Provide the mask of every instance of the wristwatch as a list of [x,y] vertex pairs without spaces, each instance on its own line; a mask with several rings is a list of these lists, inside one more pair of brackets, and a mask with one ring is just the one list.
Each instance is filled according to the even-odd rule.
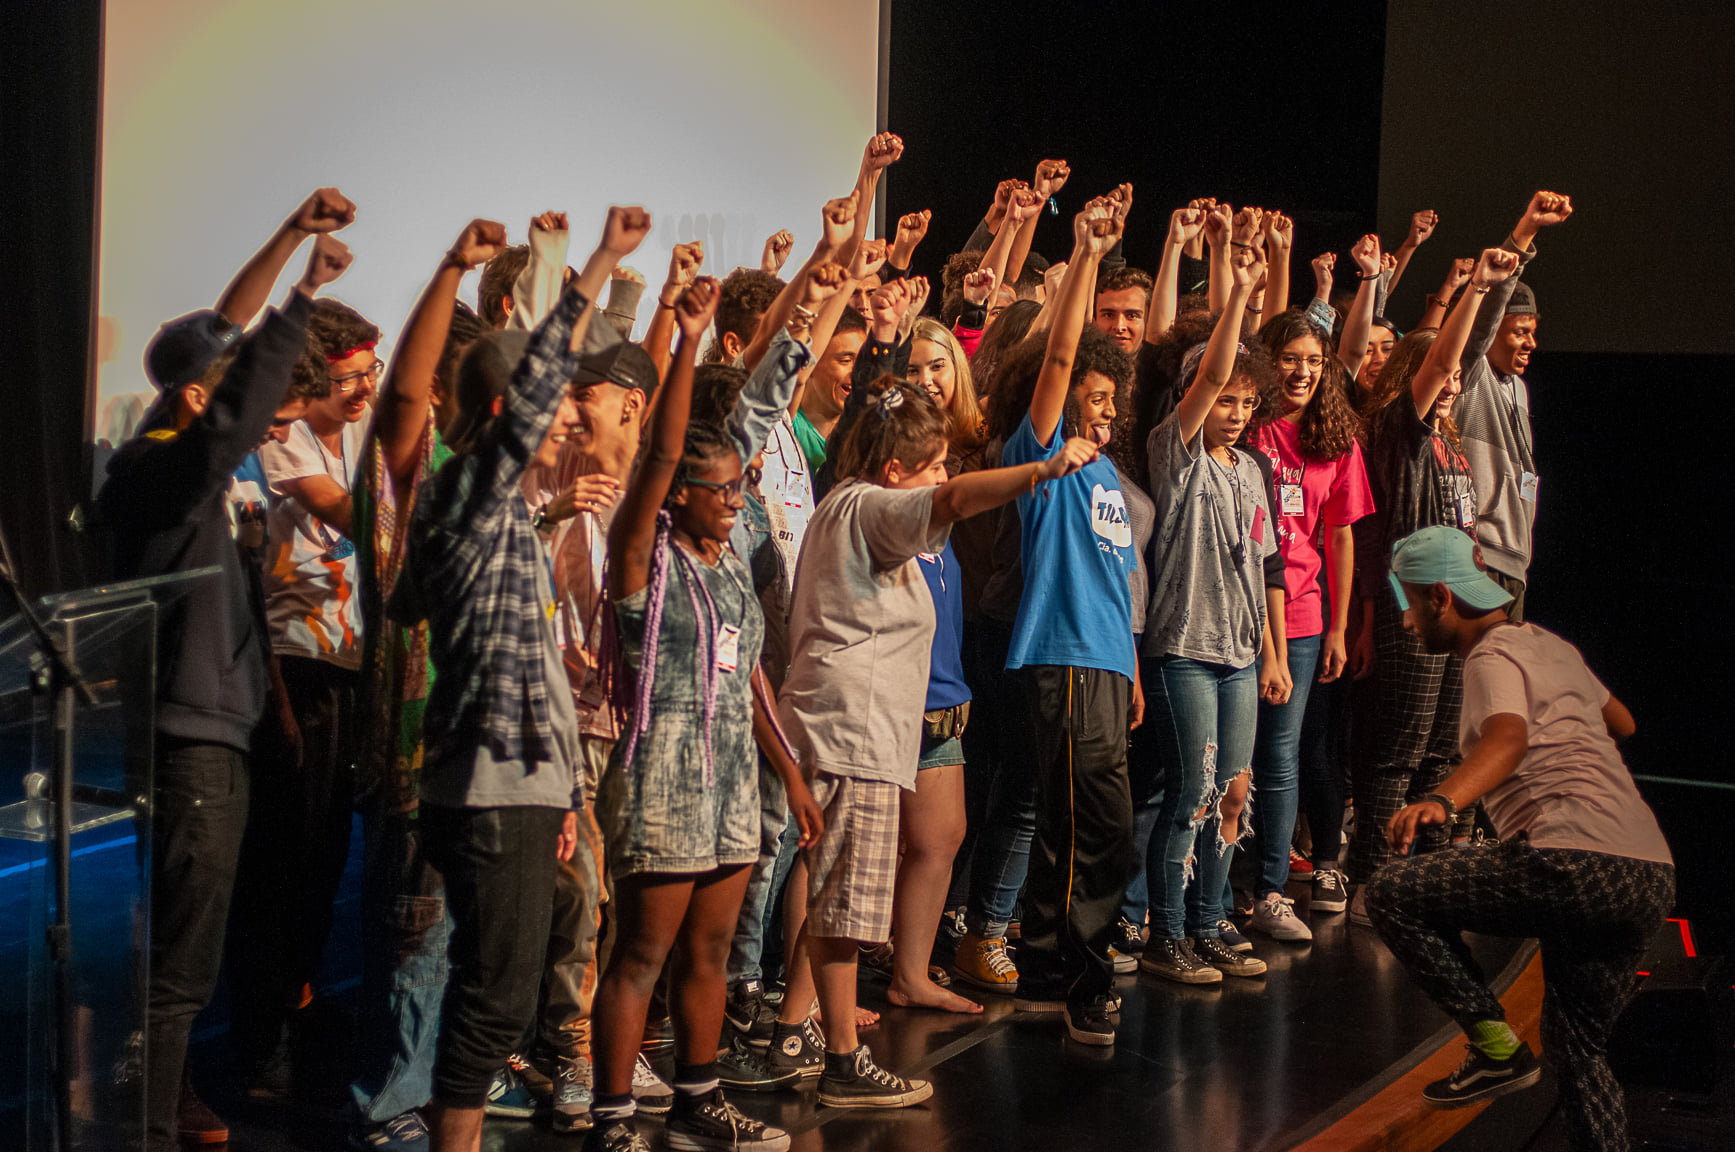
[[1419,803],[1433,802],[1439,804],[1447,811],[1447,823],[1452,823],[1456,819],[1458,812],[1457,806],[1450,798],[1438,793],[1429,793],[1423,797]]

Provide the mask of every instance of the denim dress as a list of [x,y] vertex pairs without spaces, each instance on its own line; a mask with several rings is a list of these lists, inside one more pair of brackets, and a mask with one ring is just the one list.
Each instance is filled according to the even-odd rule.
[[[753,742],[750,679],[763,643],[764,621],[748,570],[728,548],[714,567],[700,562],[672,541],[647,724],[634,742],[626,732],[617,743],[599,788],[597,812],[614,877],[643,873],[699,873],[757,861],[760,849],[758,765]],[[642,674],[650,587],[614,603],[623,656],[635,679]],[[707,668],[719,659],[707,757],[704,709]]]

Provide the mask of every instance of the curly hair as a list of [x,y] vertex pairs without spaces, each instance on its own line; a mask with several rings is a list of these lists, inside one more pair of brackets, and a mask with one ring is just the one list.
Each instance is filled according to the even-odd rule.
[[682,457],[665,501],[665,506],[672,506],[675,497],[691,478],[705,471],[720,457],[737,458],[738,447],[723,424],[706,420],[694,420],[689,423],[684,439]]
[[[1046,339],[1027,338],[1002,363],[992,396],[989,429],[989,439],[1009,440],[1030,409],[1036,385],[1047,356]],[[1070,394],[1093,372],[1105,376],[1115,385],[1117,400],[1132,383],[1134,368],[1133,359],[1110,338],[1092,325],[1086,323],[1079,339],[1068,384],[1068,399],[1063,420],[1063,430],[1070,436],[1076,426],[1077,412]]]
[[528,244],[507,247],[483,265],[478,290],[478,313],[488,328],[500,328],[505,324],[508,316],[504,302],[511,293],[513,284],[529,263],[530,251]]
[[314,303],[307,325],[309,347],[318,355],[328,360],[363,346],[377,344],[382,336],[380,330],[353,309],[333,299],[321,298]]
[[1148,303],[1155,284],[1150,274],[1128,264],[1109,271],[1100,277],[1095,288],[1097,296],[1110,292],[1120,291],[1130,288],[1138,288],[1142,290]]
[[761,319],[784,288],[784,282],[775,275],[756,268],[738,268],[722,281],[719,290],[719,302],[715,322],[715,334],[703,357],[705,364],[724,363],[723,336],[731,333],[744,344],[750,343],[756,334]]
[[[894,459],[909,470],[917,468],[947,448],[947,416],[933,402],[925,389],[887,374],[868,385],[866,408],[851,426],[838,451],[836,473],[839,479],[857,478],[876,483],[886,464]],[[887,402],[884,398],[890,392],[901,393],[903,399]]]
[[[1348,452],[1360,433],[1360,420],[1348,398],[1346,388],[1347,374],[1337,356],[1329,350],[1326,334],[1299,309],[1289,309],[1266,323],[1258,338],[1274,360],[1294,340],[1311,338],[1318,343],[1323,359],[1320,377],[1299,421],[1299,445],[1303,456],[1322,462],[1335,460]],[[1250,431],[1257,432],[1285,415],[1280,397],[1277,403],[1261,406],[1253,421]]]
[[707,364],[695,368],[690,414],[692,424],[713,423],[720,426],[725,425],[736,406],[749,375],[746,370],[731,365]]
[[953,369],[954,387],[952,398],[946,410],[948,426],[948,440],[953,449],[961,453],[968,453],[981,445],[982,416],[973,381],[971,363],[954,335],[941,322],[929,317],[922,317],[916,321],[911,334],[912,340],[925,340],[938,344],[944,349]]
[[[1181,391],[1181,365],[1188,350],[1207,341],[1216,323],[1216,317],[1208,312],[1189,310],[1178,314],[1174,323],[1151,347],[1143,362],[1151,372],[1139,375],[1131,402],[1131,462],[1137,466],[1128,470],[1140,478],[1148,475],[1145,447],[1150,432],[1173,407]],[[1123,438],[1118,420],[1113,435]]]
[[[1385,364],[1361,407],[1360,415],[1365,429],[1371,428],[1380,412],[1400,397],[1408,397],[1413,381],[1439,332],[1438,328],[1421,328],[1411,332],[1399,341]],[[1435,426],[1455,448],[1461,448],[1459,433],[1454,420],[1449,415]]]
[[986,400],[986,406],[991,407],[999,368],[1007,356],[1028,334],[1042,307],[1034,301],[1013,301],[986,328],[971,360],[973,380],[976,384],[979,402]]

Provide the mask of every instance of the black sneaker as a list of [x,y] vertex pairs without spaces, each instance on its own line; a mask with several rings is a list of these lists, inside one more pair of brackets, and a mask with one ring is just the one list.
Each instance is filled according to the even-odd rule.
[[[728,1049],[717,1057],[714,1066],[721,1084],[726,1088],[754,1092],[769,1092],[796,1086],[801,1078],[798,1070],[774,1067],[763,1053],[749,1046],[738,1036],[732,1038]],[[682,1098],[677,1092],[677,1103]]]
[[922,1102],[932,1096],[932,1085],[926,1081],[905,1078],[878,1067],[865,1044],[841,1059],[848,1065],[841,1073],[835,1070],[840,1058],[828,1053],[818,1092],[820,1102],[826,1106],[847,1108],[860,1107],[899,1108]]
[[1190,940],[1191,948],[1196,958],[1215,968],[1225,976],[1251,977],[1264,974],[1267,970],[1266,962],[1249,954],[1234,950],[1217,937],[1201,937]]
[[1422,1094],[1425,1102],[1435,1109],[1456,1109],[1521,1090],[1536,1083],[1541,1076],[1541,1067],[1528,1044],[1523,1042],[1507,1060],[1495,1060],[1471,1045],[1466,1045],[1467,1055],[1454,1073],[1425,1087]]
[[824,1067],[824,1036],[817,1024],[811,1017],[796,1026],[777,1024],[765,1057],[772,1068],[784,1071],[794,1070],[801,1078],[817,1077],[822,1074]]
[[1218,921],[1219,939],[1228,947],[1238,952],[1251,952],[1253,947],[1251,940],[1241,932],[1232,920],[1224,919]]
[[637,1131],[633,1119],[628,1119],[598,1124],[587,1134],[582,1147],[584,1152],[651,1152],[650,1145]]
[[1343,912],[1347,906],[1347,883],[1344,874],[1335,868],[1315,869],[1311,879],[1311,893],[1310,908],[1315,911],[1326,912]]
[[1220,983],[1224,976],[1219,970],[1197,957],[1186,940],[1152,939],[1140,959],[1140,967],[1148,972],[1176,982],[1188,984],[1203,984]]
[[1114,1044],[1117,1030],[1109,1018],[1108,997],[1099,995],[1082,1001],[1069,1001],[1065,1007],[1065,1018],[1068,1035],[1077,1042],[1095,1046],[1109,1046]]
[[725,1005],[725,1017],[734,1030],[751,1046],[763,1048],[769,1043],[776,1020],[776,1010],[766,1001],[762,982],[757,979],[749,979],[730,986]]
[[1047,1014],[1057,1014],[1065,1010],[1070,988],[1062,984],[1039,983],[1025,978],[1019,985],[1014,1000],[1014,1011]]
[[718,1088],[703,1096],[696,1097],[680,1096],[667,1122],[666,1133],[669,1147],[684,1152],[707,1152],[711,1150],[741,1150],[745,1152],[783,1152],[790,1147],[790,1137],[786,1131],[746,1117],[725,1099],[722,1089]]

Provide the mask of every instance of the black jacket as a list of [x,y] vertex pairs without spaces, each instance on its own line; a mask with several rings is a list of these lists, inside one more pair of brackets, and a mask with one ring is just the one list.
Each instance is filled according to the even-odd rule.
[[247,573],[232,535],[226,497],[232,473],[262,441],[289,387],[292,370],[304,350],[312,300],[298,292],[284,311],[274,311],[243,343],[231,368],[214,391],[206,411],[183,431],[150,427],[120,447],[112,459],[97,503],[113,548],[114,573],[118,579],[138,579],[215,565],[221,574],[195,583],[189,594],[171,600],[160,612],[157,631],[156,730],[161,734],[248,751],[252,729],[263,713],[267,685],[265,643],[252,598],[258,575]]

